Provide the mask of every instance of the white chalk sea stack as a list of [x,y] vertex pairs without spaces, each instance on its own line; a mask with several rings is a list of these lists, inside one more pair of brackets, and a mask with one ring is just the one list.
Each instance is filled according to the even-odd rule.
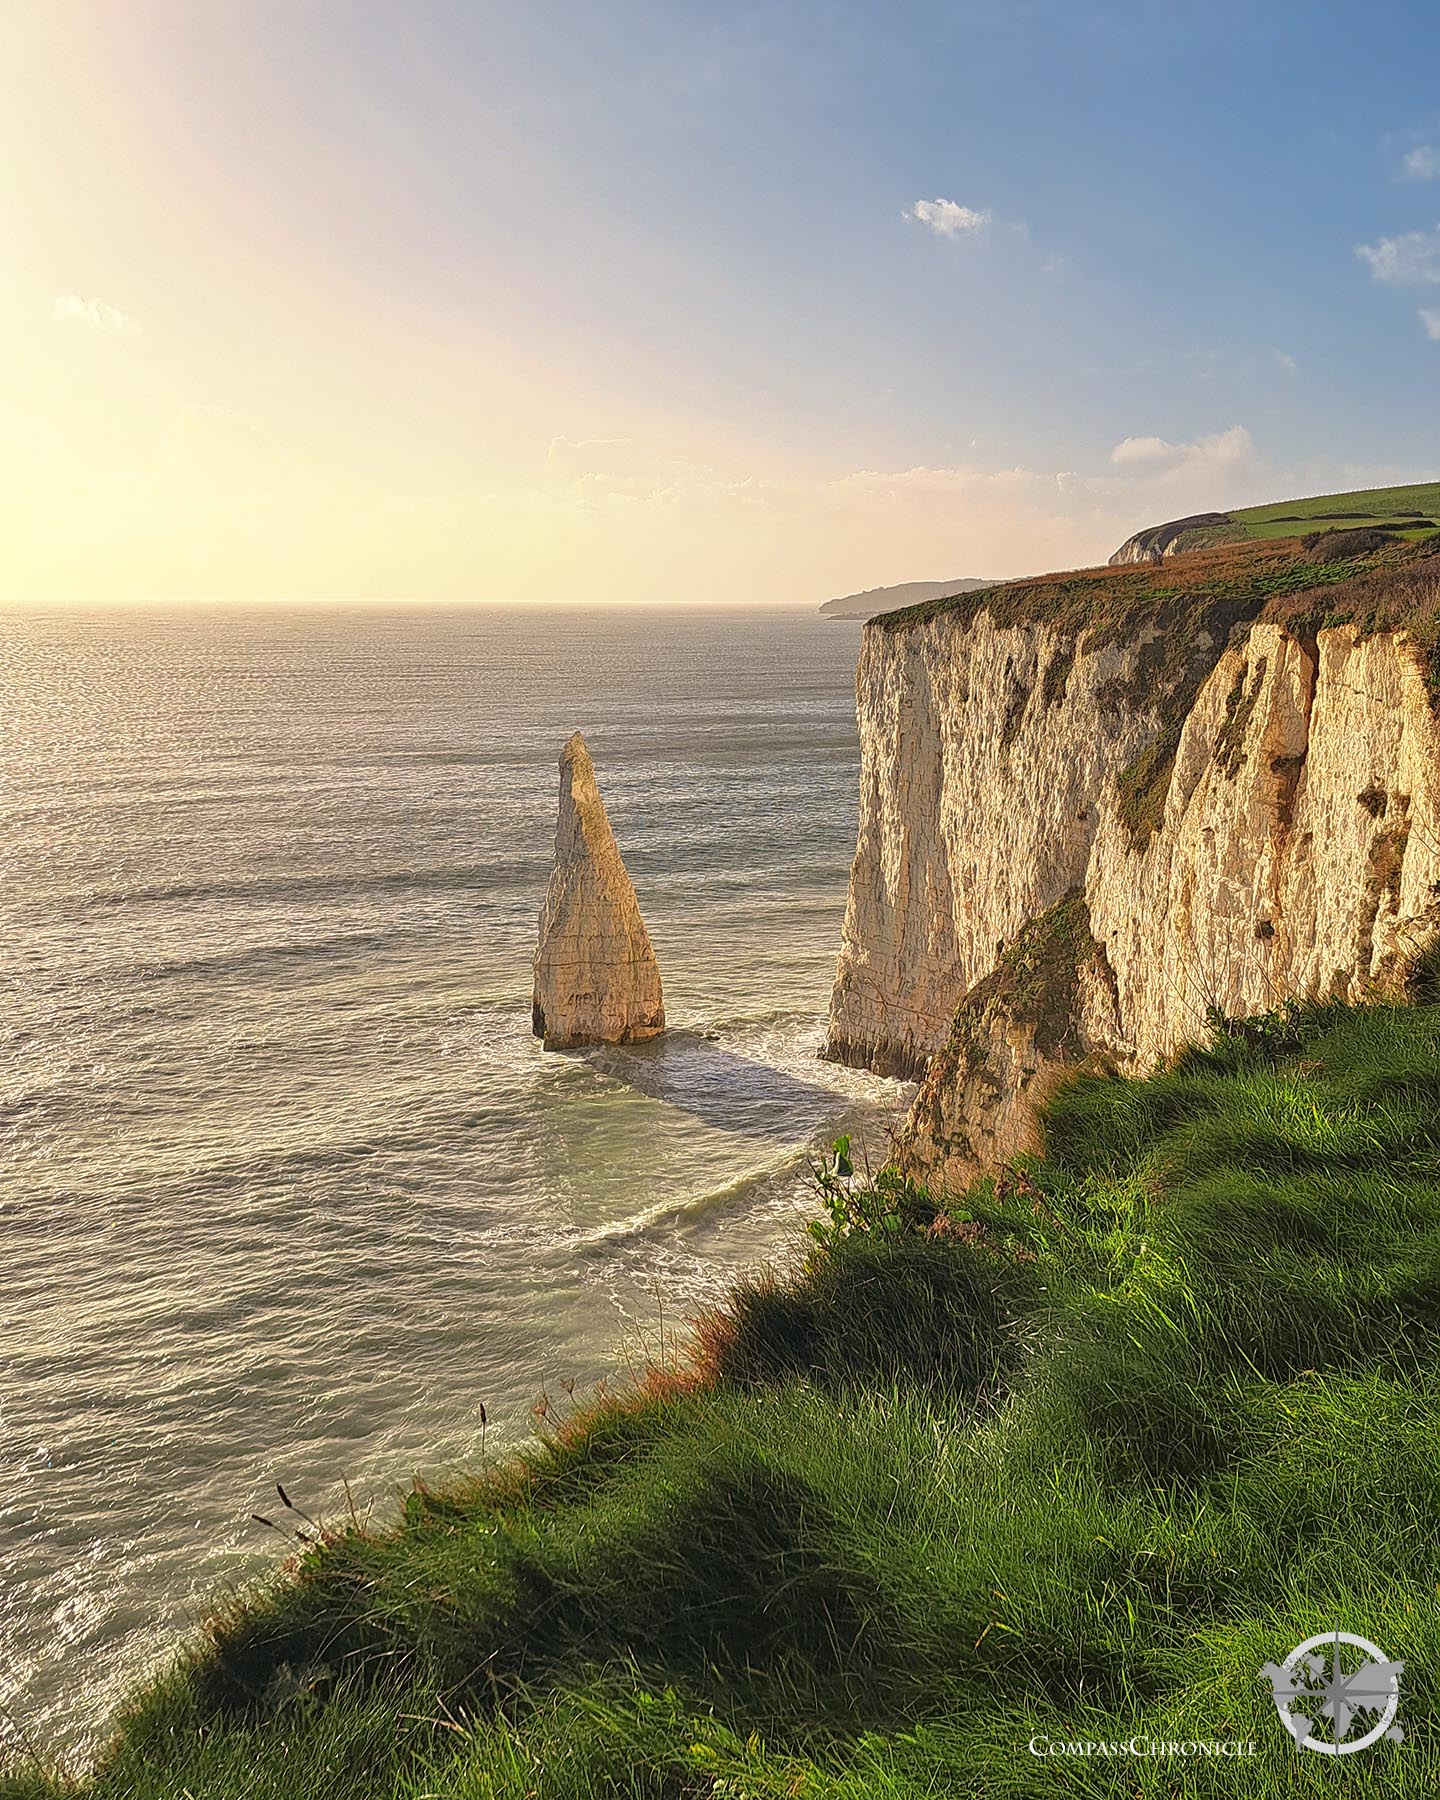
[[623,862],[596,782],[593,764],[582,735],[578,731],[567,741],[560,759],[560,793],[554,863],[541,916],[534,974],[532,1025],[547,1049],[634,1042],[654,1037],[665,1029],[663,994],[659,969],[631,882]]

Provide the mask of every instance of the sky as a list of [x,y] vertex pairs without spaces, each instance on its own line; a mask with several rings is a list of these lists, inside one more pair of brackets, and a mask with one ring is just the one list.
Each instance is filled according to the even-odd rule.
[[1440,474],[1440,11],[1428,0],[1377,7],[1320,0],[952,0],[952,4],[602,0],[0,0],[0,602],[316,598],[553,603],[809,602],[894,581],[1011,575],[1099,562],[1133,529],[1187,512]]

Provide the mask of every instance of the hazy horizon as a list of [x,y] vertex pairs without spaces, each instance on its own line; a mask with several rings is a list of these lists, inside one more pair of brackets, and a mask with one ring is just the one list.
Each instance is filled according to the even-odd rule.
[[[102,599],[84,595],[59,595],[42,598],[18,596],[4,603],[17,614],[49,608],[111,610],[208,608],[243,609],[249,605],[257,608],[314,607],[372,610],[419,608],[463,611],[468,609],[564,612],[592,611],[593,603],[560,599],[511,600],[504,597],[405,595],[234,594],[230,595],[127,595]],[[607,611],[719,610],[811,613],[830,599],[844,599],[851,595],[829,595],[808,599],[719,599],[690,600],[661,597],[606,602]]]

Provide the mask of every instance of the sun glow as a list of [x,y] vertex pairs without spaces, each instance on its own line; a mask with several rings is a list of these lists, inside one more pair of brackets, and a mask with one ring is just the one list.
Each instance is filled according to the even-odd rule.
[[[1414,468],[1278,466],[1235,418],[1268,384],[1289,405],[1303,360],[1265,344],[1262,377],[1206,356],[1204,418],[1170,423],[1171,366],[1152,357],[1165,407],[1131,399],[1134,376],[1086,373],[1104,332],[1124,334],[1110,294],[1088,291],[1055,227],[1000,202],[993,168],[945,195],[909,171],[883,182],[844,128],[803,107],[787,125],[790,158],[767,135],[781,63],[678,22],[623,45],[581,8],[546,26],[517,9],[431,4],[404,10],[150,0],[51,0],[7,8],[5,92],[0,93],[0,375],[0,602],[199,598],[400,598],[532,602],[808,601],[902,580],[1000,576],[1096,561],[1138,525],[1204,508],[1400,478]],[[1093,420],[1077,439],[1065,408]]]

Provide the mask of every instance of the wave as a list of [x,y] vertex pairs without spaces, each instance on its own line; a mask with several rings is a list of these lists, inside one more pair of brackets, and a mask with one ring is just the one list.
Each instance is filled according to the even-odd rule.
[[734,1209],[768,1188],[788,1185],[806,1169],[819,1144],[808,1140],[715,1187],[679,1199],[662,1199],[626,1218],[573,1235],[569,1242],[575,1249],[591,1253],[612,1251],[641,1239],[658,1236],[662,1228],[700,1222],[720,1212]]
[[333,933],[311,939],[287,942],[266,941],[238,949],[171,958],[161,957],[120,965],[114,973],[120,981],[150,982],[206,974],[224,974],[340,958],[368,950],[395,950],[400,943],[410,943],[436,929],[433,925],[419,930],[413,927],[400,934],[388,927]]
[[75,898],[74,905],[78,910],[109,911],[137,904],[282,899],[300,895],[346,895],[406,890],[492,893],[515,878],[535,879],[538,894],[548,865],[543,856],[446,865],[424,865],[382,870],[333,870],[282,875],[261,879],[213,879],[95,890]]
[[[243,1194],[251,1207],[267,1196],[288,1196],[308,1187],[315,1177],[339,1177],[343,1172],[382,1158],[395,1179],[395,1204],[401,1207],[408,1192],[430,1192],[438,1176],[453,1177],[495,1133],[494,1109],[482,1105],[441,1114],[290,1142],[280,1141],[241,1150],[214,1139],[173,1144],[162,1134],[150,1138],[154,1162],[133,1158],[121,1174],[92,1168],[89,1179],[76,1183],[71,1170],[54,1171],[73,1178],[47,1183],[43,1163],[29,1177],[29,1192],[33,1201],[75,1210],[101,1201],[108,1207],[135,1205],[150,1213],[171,1200],[197,1201],[203,1197],[227,1201]],[[249,1230],[243,1211],[236,1213],[237,1231]]]

